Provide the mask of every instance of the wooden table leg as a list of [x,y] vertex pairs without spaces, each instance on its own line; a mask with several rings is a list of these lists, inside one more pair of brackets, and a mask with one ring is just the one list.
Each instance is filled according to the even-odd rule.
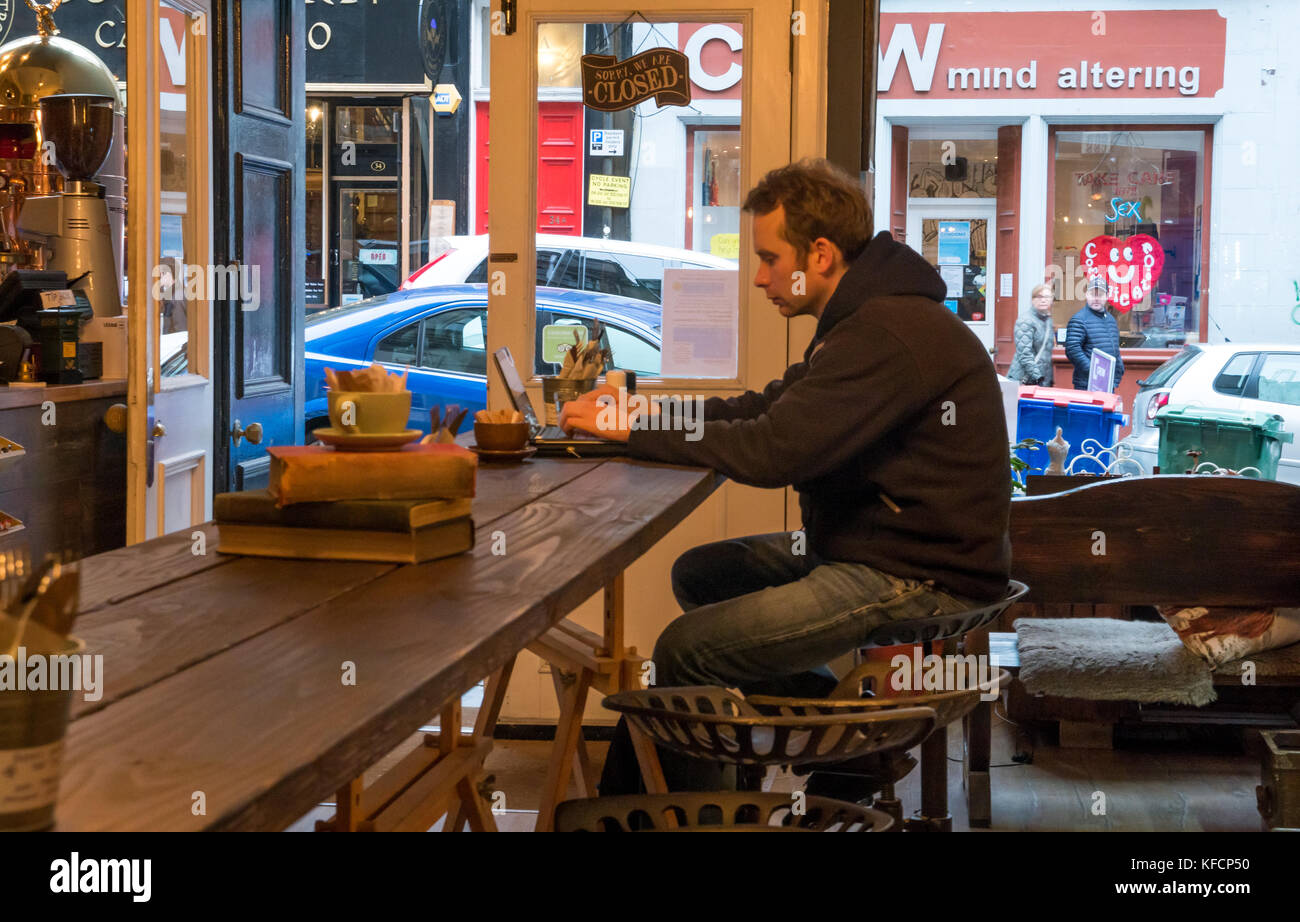
[[465,776],[457,783],[457,791],[460,797],[460,807],[449,815],[449,820],[453,814],[458,817],[465,816],[471,831],[480,832],[493,832],[498,831],[493,814],[484,801],[483,792],[479,790],[472,778]]
[[[473,735],[475,740],[492,739],[516,660],[513,655],[505,665],[488,677],[481,706],[477,714]],[[458,807],[448,815],[445,831],[460,831],[467,821],[472,822],[466,802],[462,799]],[[491,828],[495,829],[494,820]]]
[[575,673],[564,673],[553,667],[552,675],[561,699],[561,712],[557,724],[555,741],[544,784],[536,828],[539,832],[553,830],[555,808],[566,796],[570,773],[576,757],[578,743],[582,730],[582,720],[592,676],[590,670],[582,669]]
[[364,789],[362,778],[355,778],[336,793],[336,814],[328,820],[317,820],[313,828],[318,832],[338,831],[343,832],[355,832],[364,819],[360,810],[361,795]]

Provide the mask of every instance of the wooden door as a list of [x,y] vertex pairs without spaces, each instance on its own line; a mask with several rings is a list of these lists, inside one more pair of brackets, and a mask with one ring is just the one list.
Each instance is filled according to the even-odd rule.
[[217,263],[237,264],[256,280],[257,308],[250,310],[236,299],[217,305],[217,368],[221,375],[216,425],[218,466],[217,489],[244,489],[265,486],[269,464],[266,447],[303,441],[303,352],[305,220],[305,75],[304,6],[291,0],[219,0],[215,33],[217,130],[214,208]]
[[[638,120],[610,169],[621,177],[643,169],[629,196],[649,189],[664,208],[664,220],[630,222],[633,241],[648,242],[646,227],[669,227],[679,234],[686,221],[673,210],[686,199],[685,127],[721,123],[740,129],[740,197],[769,170],[795,159],[824,153],[824,130],[825,8],[816,2],[772,3],[753,0],[722,0],[702,9],[670,0],[646,0],[635,5],[611,5],[605,0],[519,0],[514,16],[502,18],[491,33],[492,121],[492,217],[489,274],[503,283],[490,292],[488,349],[508,346],[521,367],[532,368],[535,339],[535,217],[547,182],[539,157],[546,151],[547,134],[538,119],[547,103],[537,100],[539,30],[552,24],[587,26],[584,51],[603,54],[609,46],[592,45],[592,33],[607,35],[626,24],[643,31],[664,26],[644,47],[664,47],[675,41],[684,54],[698,53],[699,76],[717,77],[729,70],[722,59],[738,52],[743,82],[733,108],[727,110],[701,86],[695,109],[672,107]],[[627,642],[648,653],[664,627],[679,613],[668,576],[674,559],[689,547],[734,536],[799,528],[798,520],[787,521],[784,491],[728,484],[629,569],[626,582]],[[790,327],[752,284],[758,262],[751,252],[749,216],[740,216],[738,365],[735,378],[643,379],[643,393],[722,395],[761,388],[785,371]],[[502,719],[548,719],[556,714],[549,676],[539,675],[537,662],[523,656],[513,675]],[[600,629],[601,611],[598,598],[585,603],[574,616],[580,624]],[[678,32],[677,23],[710,25],[710,49],[687,46],[694,27]],[[680,131],[680,145],[664,132],[655,146],[642,146],[642,133],[663,122]],[[489,403],[504,407],[509,400],[497,376],[489,374]],[[586,715],[593,721],[612,720],[593,698]],[[540,404],[540,382],[528,381]],[[600,236],[600,231],[588,226],[587,236]],[[645,49],[633,42],[632,53]]]

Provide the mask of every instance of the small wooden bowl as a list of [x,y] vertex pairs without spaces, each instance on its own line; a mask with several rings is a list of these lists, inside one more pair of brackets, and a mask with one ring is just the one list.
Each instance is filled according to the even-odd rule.
[[475,422],[474,431],[478,448],[490,451],[516,451],[526,447],[529,437],[529,427],[526,422],[514,423],[487,423]]

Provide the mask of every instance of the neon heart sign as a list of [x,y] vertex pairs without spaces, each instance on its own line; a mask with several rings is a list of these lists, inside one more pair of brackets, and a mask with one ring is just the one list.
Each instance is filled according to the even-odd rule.
[[1101,235],[1090,240],[1083,248],[1083,268],[1089,278],[1099,275],[1106,279],[1108,286],[1108,300],[1121,312],[1128,312],[1151,291],[1159,278],[1166,257],[1157,239],[1150,235],[1138,234],[1123,240],[1110,235]]

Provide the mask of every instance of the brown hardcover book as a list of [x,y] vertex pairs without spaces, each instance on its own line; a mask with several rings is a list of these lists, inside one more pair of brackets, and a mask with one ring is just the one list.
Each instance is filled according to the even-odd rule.
[[442,521],[469,516],[472,510],[472,499],[343,500],[339,501],[298,503],[281,508],[267,489],[217,494],[214,498],[214,518],[218,524],[270,525],[307,528],[326,528],[408,532]]
[[222,553],[275,557],[408,563],[419,563],[465,552],[473,547],[475,542],[474,524],[468,516],[405,532],[349,529],[310,528],[234,523],[218,523],[219,540],[218,551]]
[[477,457],[471,452],[454,444],[414,444],[392,452],[342,452],[321,445],[299,446],[273,446],[268,449],[271,459],[268,489],[281,507],[304,502],[328,502],[342,500],[394,500],[398,499],[465,498],[474,496]]

